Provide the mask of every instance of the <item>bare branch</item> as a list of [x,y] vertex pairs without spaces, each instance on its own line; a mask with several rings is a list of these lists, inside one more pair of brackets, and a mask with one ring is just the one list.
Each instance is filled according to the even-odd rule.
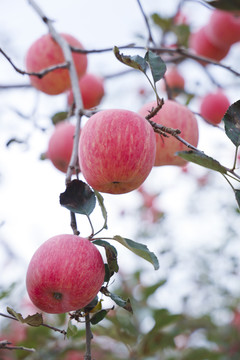
[[141,12],[144,18],[145,23],[148,31],[148,43],[152,43],[154,45],[155,43],[153,39],[152,32],[151,34],[151,29],[146,15],[141,4],[141,1],[139,0],[137,0],[137,2],[139,6]]
[[42,70],[38,72],[29,72],[22,70],[15,65],[7,54],[0,48],[0,52],[8,61],[17,72],[23,75],[36,76],[40,78],[44,77],[47,74],[57,69],[68,68],[68,63],[66,62],[62,64],[55,65]]
[[30,84],[8,84],[3,85],[0,85],[0,90],[9,90],[20,89],[24,88],[28,89],[32,89],[32,85]]
[[[51,20],[46,16],[34,0],[28,0],[29,3],[47,25],[50,33],[53,38],[59,45],[63,51],[64,57],[69,66],[69,74],[71,81],[71,85],[74,99],[75,103],[75,110],[77,118],[74,139],[73,149],[71,157],[66,176],[65,183],[68,184],[71,180],[71,178],[74,172],[79,173],[78,158],[78,146],[80,134],[81,122],[82,115],[84,114],[83,102],[79,86],[78,76],[73,59],[72,50],[70,46],[66,40],[59,34],[58,34],[53,25]],[[74,233],[78,230],[74,228],[73,231]]]
[[[148,47],[148,50],[150,50],[159,54],[169,54],[173,55],[178,54],[179,56],[173,58],[173,57],[166,59],[167,60],[164,59],[165,62],[176,62],[185,58],[189,58],[198,61],[218,66],[227,70],[231,72],[236,76],[240,76],[240,72],[237,71],[233,69],[229,66],[222,63],[209,58],[198,55],[193,53],[187,49],[179,47],[174,48],[166,47]],[[114,47],[112,47],[101,49],[92,49],[88,50],[84,49],[80,49],[75,47],[71,47],[71,51],[84,54],[88,54],[106,52],[113,51]],[[146,47],[140,46],[138,46],[134,44],[130,44],[128,45],[122,46],[118,46],[119,49],[129,49],[142,50],[146,50]]]
[[[68,333],[64,330],[62,330],[57,328],[44,323],[43,323],[39,326],[43,326],[51,329],[57,332],[59,332],[65,336]],[[0,313],[0,316],[7,318],[12,320],[19,321],[18,319],[12,316],[6,314]]]

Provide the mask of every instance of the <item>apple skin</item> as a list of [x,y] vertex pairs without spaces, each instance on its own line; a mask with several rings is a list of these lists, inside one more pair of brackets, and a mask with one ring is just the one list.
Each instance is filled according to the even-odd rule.
[[[193,114],[187,107],[172,100],[166,100],[163,106],[160,110],[151,120],[159,124],[172,128],[181,130],[180,136],[185,140],[195,147],[197,146],[199,137],[199,133],[197,120]],[[156,133],[156,142],[157,146],[156,151],[156,157],[155,161],[154,166],[173,165],[184,166],[187,162],[180,157],[175,155],[176,152],[179,151],[189,150],[185,145],[170,135],[169,137],[163,137]],[[156,107],[156,100],[145,105],[140,109],[139,114],[143,116],[146,116],[152,108]]]
[[[50,34],[46,34],[34,42],[29,49],[26,55],[26,68],[28,72],[37,72],[54,65],[61,64],[65,62],[64,56],[61,48],[52,38]],[[71,82],[68,69],[58,69],[49,73],[42,78],[41,79],[36,76],[30,76],[31,84],[37,89],[49,95],[55,95],[63,93],[71,87]],[[72,53],[75,66],[79,78],[86,72],[87,66],[87,56],[84,54]],[[61,36],[72,46],[83,49],[82,43],[71,35],[62,33]]]
[[[166,79],[167,84],[171,91],[173,96],[177,96],[182,90],[184,90],[185,83],[185,79],[183,77],[179,72],[177,68],[177,67],[174,66],[174,67],[167,69],[165,76],[165,81]],[[163,87],[165,91],[166,89],[165,83]]]
[[[211,42],[211,41],[208,37],[207,30],[205,26],[204,26],[194,33],[191,34],[189,40],[189,48],[191,48],[198,55],[202,56],[218,61],[222,60],[228,53],[230,48],[226,43],[224,47],[220,47]],[[207,65],[205,64],[207,63],[203,62],[201,63]]]
[[79,160],[82,173],[89,185],[96,190],[101,192],[115,194],[121,194],[129,192],[138,188],[145,180],[149,174],[154,163],[156,148],[155,134],[151,126],[148,121],[138,114],[132,111],[120,109],[108,109],[95,114],[90,118],[82,129],[79,144]]
[[209,39],[212,43],[220,47],[230,46],[236,42],[240,41],[240,16],[226,11],[218,10],[213,10],[212,14],[206,27],[206,32]]
[[64,360],[84,360],[84,353],[80,352],[76,350],[69,350],[65,356],[64,355]]
[[[105,92],[104,87],[104,82],[103,78],[100,77],[93,74],[87,73],[86,74],[82,76],[79,80],[79,86],[81,93],[83,104],[84,109],[89,109],[95,107],[99,105],[103,97]],[[73,94],[72,90],[70,90],[67,95],[67,101],[69,106],[71,106],[73,102]]]
[[44,242],[35,252],[28,266],[26,278],[26,284],[28,295],[35,306],[44,312],[53,314],[64,313],[82,308],[89,304],[97,294],[104,282],[105,268],[102,257],[96,246],[87,239],[75,235],[65,234],[61,234],[53,237]]
[[54,131],[51,136],[49,140],[47,152],[46,157],[51,160],[51,161],[56,168],[62,172],[66,173],[68,168],[71,157],[73,147],[75,128],[75,126],[69,122],[65,121],[56,124]]
[[219,90],[219,91],[205,95],[202,99],[200,107],[200,113],[206,121],[214,125],[216,125],[220,123],[225,113],[230,105],[230,103],[227,97],[223,92]]

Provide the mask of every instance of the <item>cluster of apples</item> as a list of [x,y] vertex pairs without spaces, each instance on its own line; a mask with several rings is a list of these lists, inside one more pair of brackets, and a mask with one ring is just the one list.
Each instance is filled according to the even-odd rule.
[[[144,105],[138,112],[122,109],[111,109],[99,111],[90,117],[82,128],[80,133],[78,155],[80,168],[83,176],[89,185],[94,189],[101,192],[113,194],[123,194],[140,188],[151,172],[153,166],[163,166],[167,165],[184,166],[187,162],[180,157],[175,155],[177,151],[187,150],[186,146],[172,136],[164,137],[155,133],[151,125],[146,119],[150,111],[158,105],[155,100]],[[27,288],[30,298],[37,308],[47,313],[62,313],[76,310],[85,307],[94,299],[104,282],[105,270],[103,258],[94,244],[87,239],[74,235],[63,234],[52,237],[40,246],[31,259],[27,273]],[[199,133],[197,120],[191,111],[185,106],[173,100],[166,100],[163,106],[151,120],[158,124],[181,131],[181,137],[196,148],[198,144]],[[47,155],[57,169],[65,173],[69,164],[73,147],[75,127],[70,121],[62,121],[56,125],[48,145]],[[48,33],[39,39],[30,47],[26,57],[27,72],[39,72],[52,66],[64,64],[64,57],[60,47]],[[104,95],[104,88],[103,79],[87,72],[87,55],[74,52],[73,58],[76,69],[83,101],[83,107],[87,109],[98,106]],[[69,107],[74,103],[74,99],[68,69],[58,68],[41,78],[30,76],[32,85],[37,89],[47,94],[52,95],[66,93]],[[230,104],[226,97],[220,90],[213,94],[209,94],[202,99],[201,108],[201,114],[208,121],[214,124],[218,124]],[[219,19],[225,15],[230,23],[240,27],[240,21],[230,14],[216,10],[213,14],[208,25],[198,33],[210,36],[208,42],[218,36]],[[178,73],[177,68],[173,67],[166,72],[166,80],[169,86],[173,89],[184,89],[184,78]],[[70,45],[82,49],[82,44],[69,34],[61,34]],[[224,42],[225,48],[236,41],[238,37],[229,35],[229,40]],[[209,53],[202,53],[198,54],[211,57]],[[218,47],[223,47],[219,40]],[[200,35],[194,34],[193,39]],[[202,41],[196,40],[201,45]]]
[[189,47],[193,49],[196,54],[218,61],[222,60],[228,53],[230,49],[233,44],[240,41],[240,20],[239,13],[231,13],[226,11],[220,10],[214,10],[211,15],[209,20],[207,24],[194,33],[190,35],[189,43]]
[[[38,73],[53,66],[65,64],[64,56],[60,47],[53,39],[50,34],[46,34],[35,41],[29,49],[26,55],[26,68],[29,73],[33,72]],[[88,62],[86,54],[82,54],[74,52],[73,55],[73,59],[79,81],[79,85],[82,97],[83,105],[84,109],[89,109],[98,105],[104,96],[104,79],[101,77],[87,72],[87,68]],[[58,95],[66,92],[67,96],[68,106],[72,105],[74,101],[73,94],[71,88],[71,82],[68,69],[63,69],[59,68],[52,71],[40,78],[34,75],[30,76],[32,86],[48,95]],[[70,46],[83,50],[83,44],[71,35],[63,33],[61,35]]]
[[[84,178],[93,189],[104,193],[121,194],[132,191],[140,187],[150,174],[153,166],[172,165],[183,166],[186,162],[182,158],[175,156],[176,152],[186,149],[185,145],[172,137],[163,137],[155,133],[151,125],[145,118],[158,104],[154,101],[145,105],[137,112],[121,109],[110,109],[100,111],[91,116],[81,130],[79,142],[79,165]],[[27,290],[30,298],[36,307],[47,313],[64,313],[82,308],[89,304],[95,297],[104,283],[105,271],[104,261],[97,247],[88,239],[74,235],[62,234],[53,237],[42,244],[37,250],[29,263],[26,280]],[[162,108],[152,119],[156,123],[181,130],[181,136],[196,148],[199,136],[197,120],[188,108],[172,100],[166,100]],[[59,46],[49,35],[44,35],[32,45],[27,54],[26,61],[28,72],[39,72],[49,67],[64,63],[63,55]],[[75,126],[69,121],[64,121],[56,125],[54,133],[50,139],[47,153],[52,162],[59,170],[66,172],[71,155],[75,130]],[[69,104],[73,99],[68,69],[58,68],[42,78],[31,76],[31,84],[39,90],[51,95],[68,92]],[[79,79],[80,89],[84,95],[84,85],[90,95],[96,89],[92,77],[88,75],[89,82],[84,84],[87,65],[87,58],[85,54],[74,53],[73,57]],[[62,34],[69,44],[82,49],[82,44],[70,35]],[[92,103],[88,106],[96,106],[98,102]]]
[[[89,185],[100,192],[115,194],[121,194],[129,192],[140,187],[151,171],[153,166],[168,165],[184,165],[185,161],[179,157],[175,156],[175,152],[182,150],[186,147],[173,137],[163,138],[156,134],[150,124],[145,118],[157,102],[152,102],[142,107],[138,113],[129,110],[117,109],[102,110],[91,116],[81,130],[79,145],[79,160],[82,173]],[[74,235],[61,234],[53,237],[42,244],[35,253],[30,262],[27,273],[27,290],[30,298],[36,307],[45,312],[52,313],[63,313],[83,308],[96,296],[104,281],[105,268],[101,254],[93,243],[87,239]],[[169,127],[181,129],[183,138],[197,147],[198,139],[198,126],[196,118],[188,108],[171,100],[167,100],[160,111],[153,117],[153,121]],[[73,143],[72,126],[68,121],[56,125],[56,132],[62,135],[55,139],[60,146],[51,149],[60,149],[62,144],[61,155],[70,154]]]

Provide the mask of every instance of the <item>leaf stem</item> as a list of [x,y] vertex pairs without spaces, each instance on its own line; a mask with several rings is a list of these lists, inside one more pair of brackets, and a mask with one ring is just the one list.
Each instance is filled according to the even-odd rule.
[[236,168],[237,160],[238,150],[239,146],[236,146],[235,149],[235,153],[233,166],[232,170],[233,172]]

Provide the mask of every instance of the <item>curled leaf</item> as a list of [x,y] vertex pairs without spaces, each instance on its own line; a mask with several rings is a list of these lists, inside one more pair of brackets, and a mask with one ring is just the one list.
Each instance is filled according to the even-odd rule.
[[65,207],[72,212],[86,215],[90,215],[94,209],[96,204],[96,199],[95,194],[87,184],[79,180],[75,179],[69,183],[66,188],[65,192],[60,194],[60,204]]
[[229,107],[223,118],[223,120],[225,127],[225,133],[237,148],[240,144],[240,100],[238,100]]
[[7,309],[8,313],[14,317],[20,322],[23,324],[27,324],[34,327],[37,327],[43,324],[43,319],[42,314],[38,313],[37,313],[33,315],[29,315],[25,318],[24,319],[21,313],[17,313],[14,309],[7,307]]
[[119,49],[116,45],[114,48],[114,53],[117,59],[124,64],[133,68],[141,71],[144,73],[146,73],[147,67],[147,63],[145,59],[138,55],[132,56],[121,54],[119,51]]

